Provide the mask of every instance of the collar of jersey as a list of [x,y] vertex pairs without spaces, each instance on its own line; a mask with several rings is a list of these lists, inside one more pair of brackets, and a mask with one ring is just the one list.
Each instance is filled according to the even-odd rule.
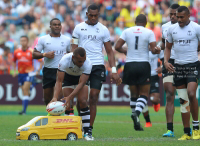
[[85,24],[90,26],[94,26],[98,24],[99,23],[98,21],[95,25],[91,25],[87,23],[86,22],[85,20]]

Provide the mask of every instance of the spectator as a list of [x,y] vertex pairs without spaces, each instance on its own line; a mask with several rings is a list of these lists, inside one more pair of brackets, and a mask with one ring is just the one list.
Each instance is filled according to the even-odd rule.
[[8,47],[4,47],[4,52],[1,56],[0,54],[0,75],[5,74],[10,74],[10,67],[12,66],[13,60],[12,62],[13,58],[12,60],[12,54],[10,52],[10,48]]
[[3,34],[4,39],[5,37],[5,46],[9,47],[10,48],[10,52],[13,53],[14,51],[14,40],[10,38],[10,35],[8,31],[4,31]]
[[19,31],[16,31],[16,26],[14,24],[10,24],[9,27],[10,33],[9,31],[10,37],[14,43],[14,41],[17,41],[19,44],[20,38],[23,34],[24,36],[24,32],[21,28]]
[[48,15],[45,7],[43,9],[42,7],[41,21],[44,25],[50,24],[49,23],[51,19],[52,19],[50,15]]
[[70,32],[71,36],[74,29],[75,25],[73,20],[70,20],[69,25],[69,27],[67,31],[69,34]]
[[26,0],[22,0],[22,3],[20,4],[16,7],[16,11],[19,15],[23,15],[23,16],[27,14],[25,13],[28,13],[30,9],[30,5],[26,3]]
[[6,8],[11,6],[10,0],[1,0],[0,3],[0,7],[2,10],[6,9]]
[[59,13],[59,4],[58,3],[54,3],[53,9],[48,10],[48,14],[53,18],[55,18],[57,13]]
[[114,32],[114,30],[112,26],[111,25],[108,29],[110,33],[110,40],[113,47],[114,44],[117,40],[117,38]]
[[115,27],[115,28],[114,31],[115,29],[115,34],[119,36],[121,36],[122,32],[126,29],[125,27],[125,23],[124,18],[120,17],[121,18],[118,18],[116,22],[117,22],[117,27]]
[[2,36],[0,36],[0,55],[3,55],[4,51],[4,49],[3,49],[5,46],[5,41],[6,41],[4,37]]
[[125,21],[125,25],[126,27],[130,27],[134,26],[134,21],[130,14],[131,8],[130,10],[130,5],[127,6],[121,10],[120,15],[120,17],[123,17]]
[[34,8],[35,7],[31,7],[28,13],[26,13],[26,14],[23,18],[25,21],[25,23],[30,25],[32,25],[30,24],[35,22]]
[[17,14],[19,13],[14,12],[16,11],[11,12],[11,7],[7,7],[7,9],[6,7],[4,12],[6,13],[4,13],[5,19],[5,23],[9,24],[20,25],[22,24],[22,19],[18,17],[21,17]]
[[161,6],[162,12],[161,10],[162,16],[162,24],[163,24],[169,21],[170,20],[169,17],[169,3],[167,2],[161,2]]
[[64,22],[64,20],[66,12],[66,7],[62,5],[60,5],[59,8],[59,13],[56,14],[56,18],[57,18],[62,22]]
[[155,25],[158,26],[156,25],[161,24],[162,20],[162,15],[160,14],[158,4],[155,8],[154,6],[152,12],[151,11],[148,15],[148,19],[150,22],[154,22]]
[[160,27],[154,25],[156,24],[154,22],[150,22],[150,26],[149,29],[153,31],[155,35],[156,39],[156,42],[159,42],[161,38],[161,31]]
[[6,28],[6,23],[2,23],[0,26],[0,36],[3,35],[3,32]]

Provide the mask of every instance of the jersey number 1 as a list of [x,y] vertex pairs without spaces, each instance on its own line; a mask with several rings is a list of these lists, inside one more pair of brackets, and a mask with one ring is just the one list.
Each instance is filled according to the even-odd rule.
[[138,47],[139,36],[135,36],[135,48],[137,51]]

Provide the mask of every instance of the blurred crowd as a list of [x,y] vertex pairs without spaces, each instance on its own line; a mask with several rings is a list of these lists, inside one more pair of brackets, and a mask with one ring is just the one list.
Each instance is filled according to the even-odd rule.
[[[161,25],[169,21],[169,8],[171,4],[176,3],[187,6],[190,10],[191,17],[189,18],[193,21],[200,23],[200,0],[129,0],[0,0],[0,74],[10,73],[10,68],[12,71],[12,61],[11,57],[15,49],[19,48],[20,46],[19,40],[22,35],[27,35],[29,39],[29,45],[32,50],[37,43],[38,38],[49,33],[50,32],[49,23],[52,18],[58,18],[62,23],[62,28],[61,33],[71,38],[74,27],[87,19],[86,14],[87,8],[91,3],[95,3],[99,6],[100,10],[100,14],[99,21],[103,24],[109,29],[111,37],[111,42],[113,46],[114,44],[121,34],[123,30],[127,28],[135,25],[134,20],[138,14],[142,13],[146,15],[148,20],[147,28],[151,29],[155,34],[158,43],[161,39]],[[118,69],[118,73],[121,74],[123,70],[123,66],[125,62],[125,56],[121,54],[115,52],[116,61]],[[105,54],[105,65],[108,73],[110,69],[109,68],[107,56]],[[37,61],[34,63],[37,64]]]

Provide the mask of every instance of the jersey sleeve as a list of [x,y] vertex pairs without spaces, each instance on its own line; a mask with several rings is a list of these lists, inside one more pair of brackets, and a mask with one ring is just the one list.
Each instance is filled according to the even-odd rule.
[[35,47],[36,50],[40,52],[42,51],[44,47],[44,43],[42,38],[39,38],[37,45]]
[[84,74],[90,75],[92,68],[92,64],[90,60],[87,60],[87,62],[84,66],[83,71]]
[[108,29],[106,27],[104,30],[104,36],[103,41],[104,43],[110,41],[110,33]]
[[162,25],[161,29],[162,33],[162,39],[165,39],[164,35],[163,31],[164,33],[164,29]]
[[171,34],[171,29],[170,28],[172,27],[169,27],[167,33],[167,40],[169,43],[173,43],[172,32]]
[[66,70],[66,69],[65,56],[64,58],[63,56],[59,63],[58,68],[58,70],[65,72]]
[[126,41],[126,31],[123,31],[120,37],[122,39],[125,41]]
[[197,25],[196,31],[197,35],[198,41],[200,41],[200,25]]
[[79,34],[78,27],[77,25],[74,29],[73,34],[72,32],[72,37],[77,38],[79,38]]
[[155,36],[153,32],[154,31],[150,31],[149,39],[149,43],[156,42]]

